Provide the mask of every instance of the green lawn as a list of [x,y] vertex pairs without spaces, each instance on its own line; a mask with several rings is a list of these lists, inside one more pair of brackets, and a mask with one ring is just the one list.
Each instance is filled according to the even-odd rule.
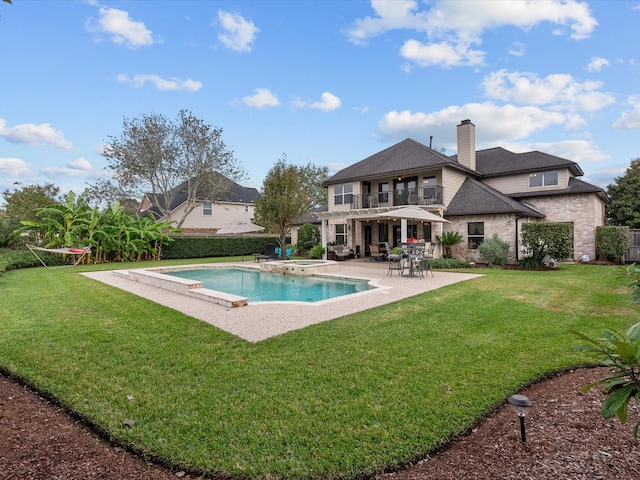
[[[465,431],[521,387],[549,373],[590,361],[570,348],[580,342],[569,333],[573,329],[594,335],[604,328],[625,329],[640,318],[640,306],[632,305],[631,290],[617,279],[614,267],[567,265],[553,272],[481,270],[486,276],[252,344],[185,315],[76,274],[81,270],[114,268],[119,265],[52,270],[36,269],[12,271],[0,276],[0,368],[27,381],[97,426],[110,438],[137,451],[193,471],[239,477],[302,478],[353,478],[403,466]],[[125,418],[136,421],[132,427],[123,426]]]

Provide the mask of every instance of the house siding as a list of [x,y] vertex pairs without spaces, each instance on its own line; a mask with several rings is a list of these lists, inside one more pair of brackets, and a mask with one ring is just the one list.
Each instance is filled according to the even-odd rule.
[[451,201],[462,185],[467,177],[467,175],[452,169],[445,168],[442,172],[443,200],[443,205],[448,205]]
[[[245,204],[225,203],[220,203],[216,202],[212,204],[212,216],[206,216],[202,215],[202,207],[200,204],[193,209],[182,224],[181,228],[185,233],[194,232],[208,232],[212,235],[218,229],[233,223],[249,222],[253,219],[254,211],[254,205],[249,205],[248,213],[244,211]],[[171,213],[168,219],[177,223],[182,216],[186,207],[182,205]]]
[[495,177],[486,178],[482,179],[483,183],[505,194],[510,194],[522,192],[548,191],[555,189],[562,189],[567,188],[570,176],[568,169],[558,170],[558,186],[552,187],[546,186],[533,188],[529,186],[530,173],[524,173],[507,176]]

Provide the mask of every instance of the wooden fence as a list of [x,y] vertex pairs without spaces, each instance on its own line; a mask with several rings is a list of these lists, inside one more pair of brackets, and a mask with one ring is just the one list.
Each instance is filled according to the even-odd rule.
[[630,232],[630,236],[629,249],[626,258],[626,262],[640,262],[640,229],[631,229]]

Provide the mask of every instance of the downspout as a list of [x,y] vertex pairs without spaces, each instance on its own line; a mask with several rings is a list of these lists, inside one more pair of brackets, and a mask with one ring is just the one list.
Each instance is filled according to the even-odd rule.
[[520,262],[519,261],[519,225],[518,221],[521,219],[527,217],[523,215],[520,216],[516,216],[515,219],[515,247],[516,249],[515,253],[516,263]]

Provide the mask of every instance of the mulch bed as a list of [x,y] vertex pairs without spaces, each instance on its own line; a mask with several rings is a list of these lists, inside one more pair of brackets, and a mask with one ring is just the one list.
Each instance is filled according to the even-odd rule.
[[[605,371],[601,369],[581,369],[556,376],[521,391],[533,401],[533,407],[526,419],[527,443],[521,443],[518,419],[506,404],[482,422],[467,435],[453,442],[446,448],[401,471],[378,475],[379,480],[436,480],[489,479],[495,480],[620,479],[640,479],[640,443],[632,437],[633,424],[640,419],[640,401],[630,407],[628,425],[621,425],[617,419],[603,420],[600,413],[602,394],[597,390],[582,394],[580,387],[603,376]],[[111,445],[61,408],[41,397],[26,387],[10,379],[0,376],[0,479],[114,479],[137,479],[160,480],[180,478],[204,478],[192,473],[162,467]]]

